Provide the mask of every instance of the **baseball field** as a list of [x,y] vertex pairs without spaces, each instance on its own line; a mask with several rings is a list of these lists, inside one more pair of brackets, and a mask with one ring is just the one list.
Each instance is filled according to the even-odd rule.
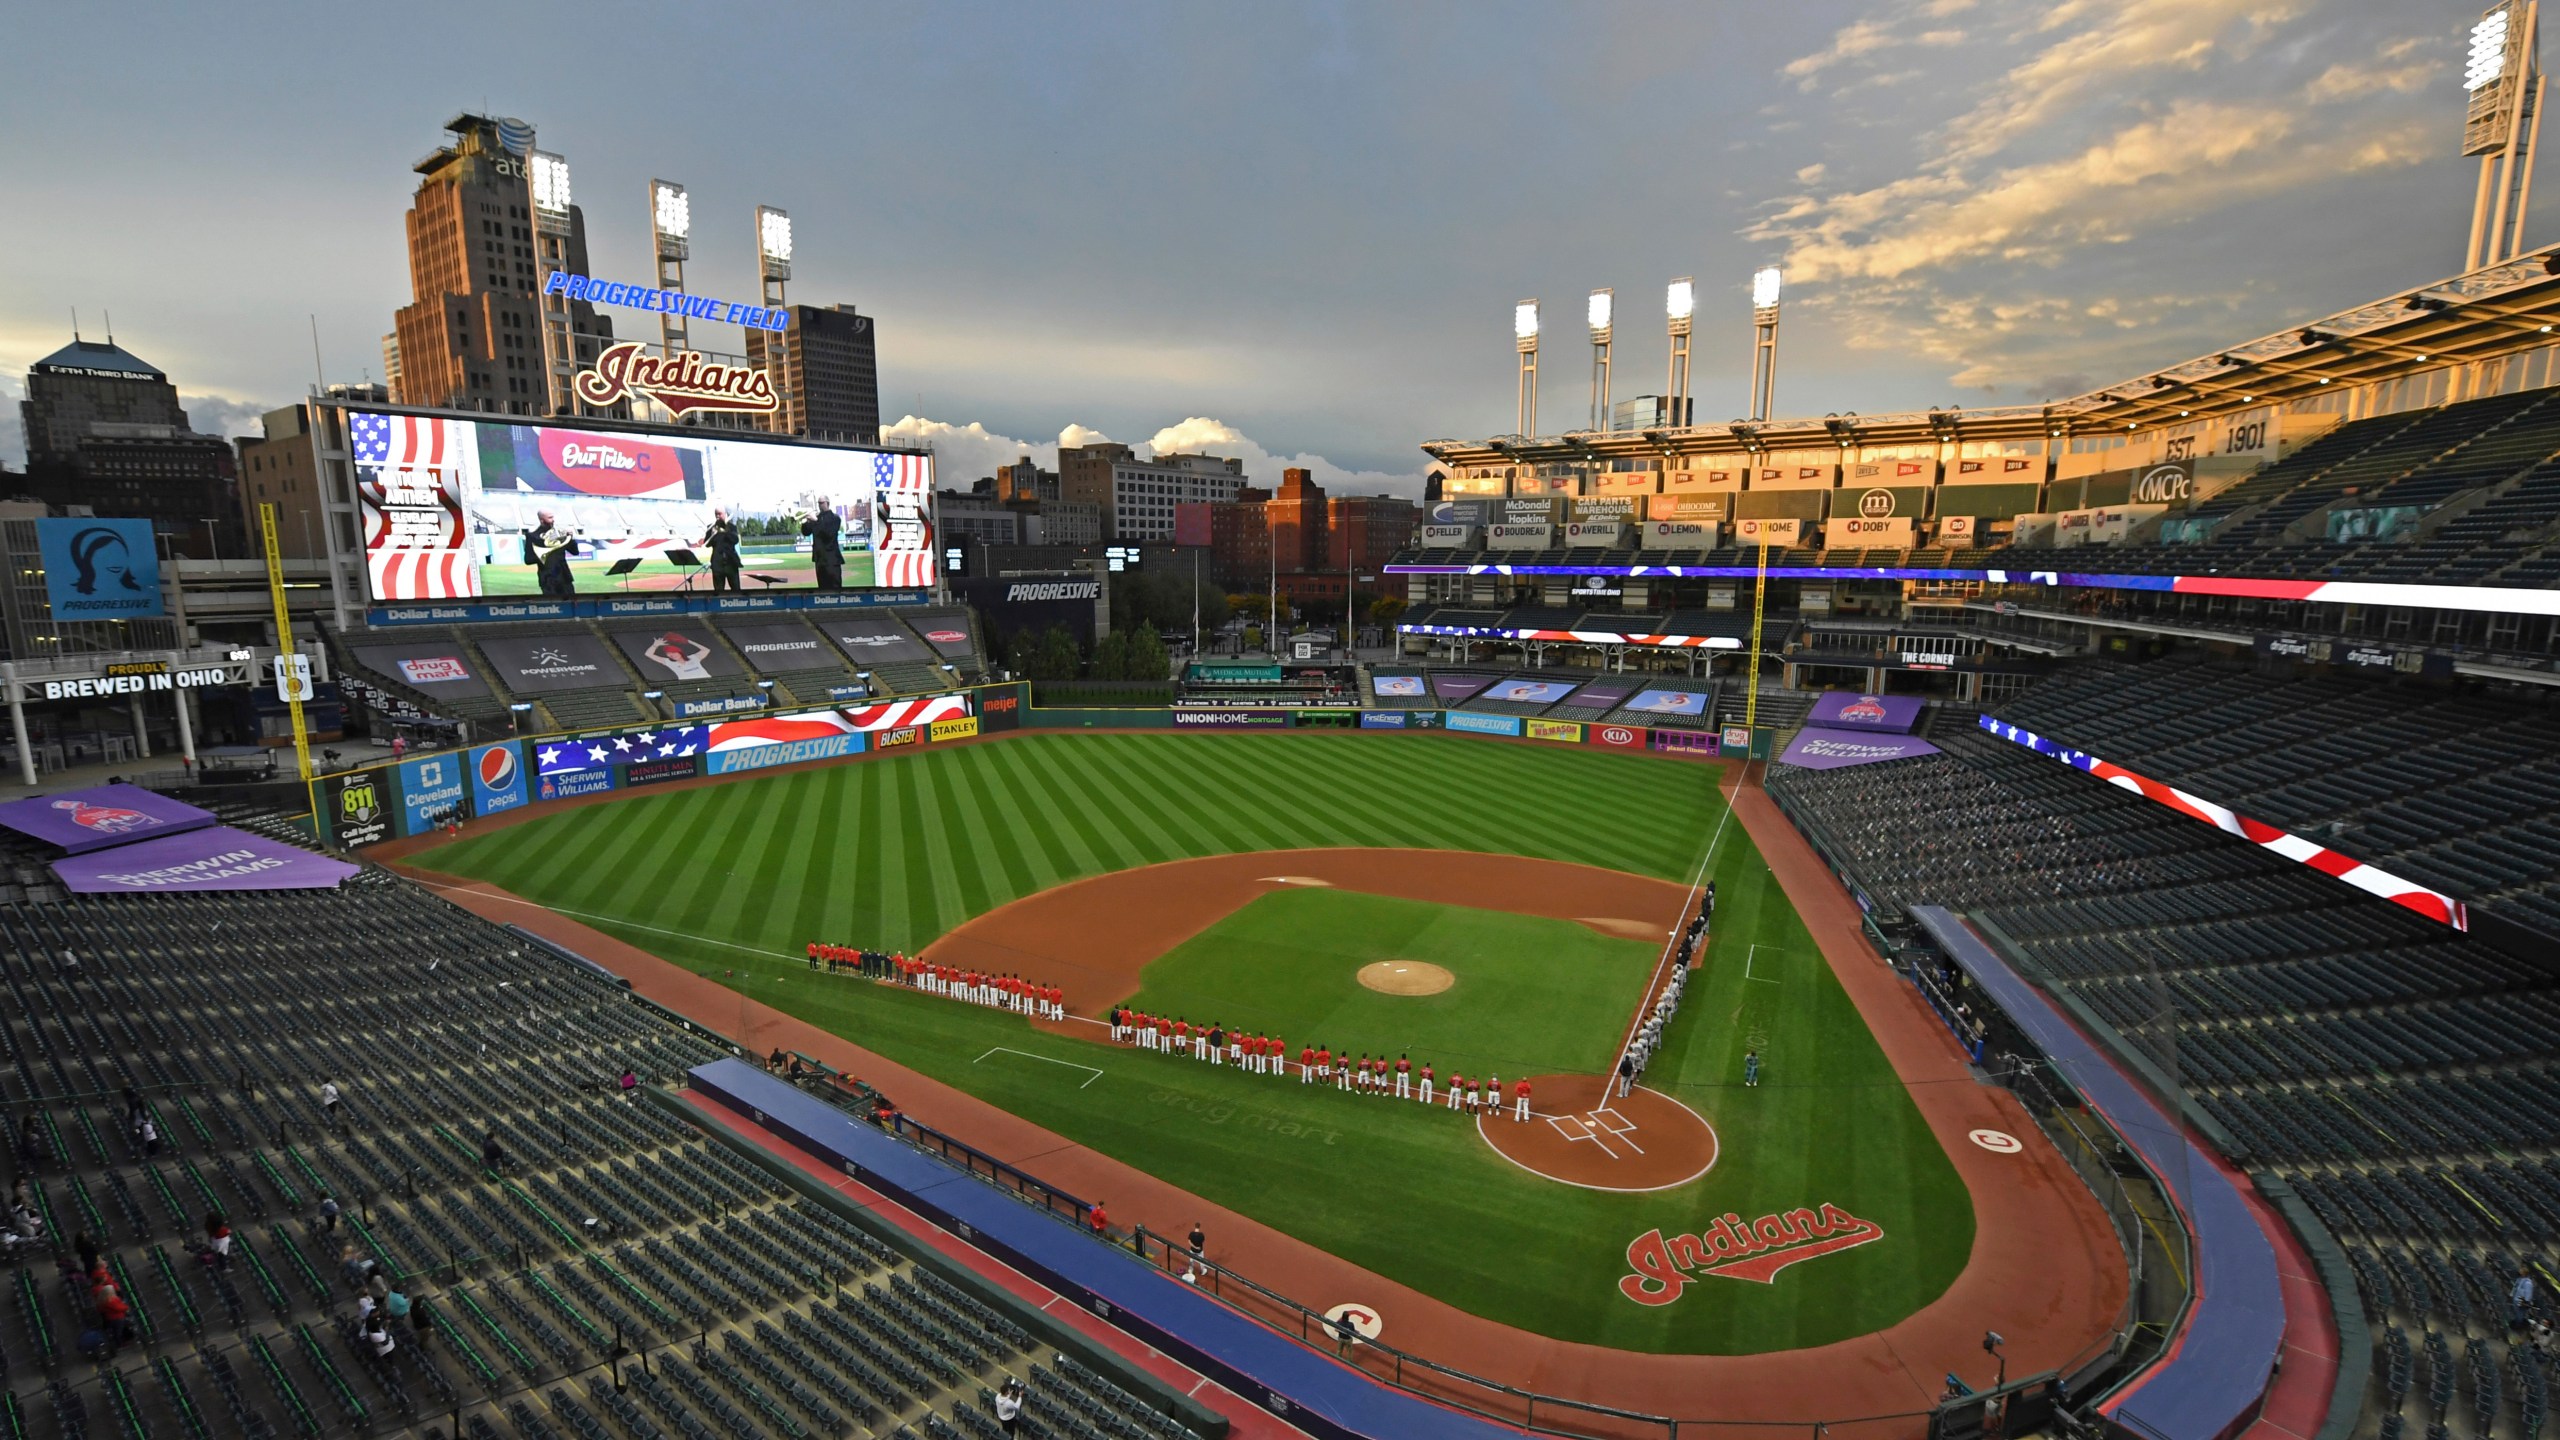
[[[1818,1345],[1890,1326],[1942,1293],[1967,1262],[1975,1224],[1964,1186],[1740,825],[1729,823],[1714,766],[1578,747],[1487,743],[1437,735],[1027,735],[626,799],[541,816],[437,849],[420,864],[493,884],[576,918],[1208,1199],[1475,1314],[1555,1338],[1660,1353],[1746,1354]],[[1100,1016],[1113,1001],[1356,1053],[1402,1055],[1472,1075],[1571,1077],[1608,1065],[1703,858],[1720,891],[1712,939],[1645,1082],[1657,1100],[1713,1127],[1701,1173],[1660,1189],[1592,1188],[1539,1173],[1508,1142],[1531,1131],[1584,1159],[1660,1133],[1469,1117],[1110,1045],[1098,1024],[1035,1027],[1018,1017],[806,968],[808,941],[911,950],[1062,984],[1077,1015]],[[1636,1283],[1629,1250],[1648,1236],[1701,1240],[1685,1288]],[[1802,1211],[1832,1242],[1797,1251],[1766,1240]],[[1733,1227],[1758,1225],[1766,1255],[1728,1267]],[[1761,1056],[1761,1084],[1743,1085],[1745,1051]]]

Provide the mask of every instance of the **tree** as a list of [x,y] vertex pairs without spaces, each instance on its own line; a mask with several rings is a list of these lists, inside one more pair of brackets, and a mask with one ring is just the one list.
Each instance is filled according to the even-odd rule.
[[1124,675],[1128,680],[1152,682],[1168,679],[1171,666],[1171,657],[1159,633],[1152,624],[1142,624],[1136,631],[1128,635],[1126,641]]
[[1119,680],[1128,678],[1129,632],[1116,629],[1097,642],[1093,655],[1092,676],[1097,679]]
[[1073,635],[1062,625],[1054,625],[1042,638],[1032,674],[1033,679],[1060,681],[1076,679],[1082,667],[1082,657]]
[[1393,596],[1380,596],[1372,601],[1367,608],[1368,623],[1380,626],[1391,625],[1407,611],[1409,603],[1405,598]]

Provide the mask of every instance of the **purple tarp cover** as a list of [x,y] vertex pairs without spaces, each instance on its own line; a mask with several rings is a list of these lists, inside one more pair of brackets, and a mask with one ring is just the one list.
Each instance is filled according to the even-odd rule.
[[219,827],[140,841],[103,854],[67,857],[53,862],[53,870],[74,893],[105,893],[332,888],[359,871],[360,867],[229,827]]
[[1798,734],[1779,757],[1780,763],[1811,769],[1825,770],[1940,753],[1938,747],[1915,736],[1808,728]]
[[1821,727],[1908,732],[1916,722],[1925,702],[1919,697],[1863,694],[1852,692],[1827,692],[1818,698],[1807,719],[1808,724]]
[[135,786],[112,784],[0,802],[0,825],[76,854],[199,829],[216,824],[214,814]]
[[1493,677],[1469,675],[1434,675],[1432,679],[1433,692],[1441,699],[1454,702],[1471,698],[1492,683]]

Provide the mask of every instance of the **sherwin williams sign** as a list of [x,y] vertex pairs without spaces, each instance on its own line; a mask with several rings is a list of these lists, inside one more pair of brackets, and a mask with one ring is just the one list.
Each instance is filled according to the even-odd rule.
[[1827,770],[1939,753],[1938,747],[1912,736],[1808,728],[1799,732],[1779,758],[1780,763],[1815,770]]
[[0,804],[0,825],[75,854],[117,846],[149,838],[209,827],[217,822],[212,813],[131,785],[110,785],[27,798]]
[[141,519],[36,519],[39,553],[45,570],[47,600],[57,620],[93,620],[159,616],[163,611],[152,522]]
[[52,864],[68,890],[77,893],[334,888],[361,868],[226,826],[160,837],[117,848],[106,854],[67,857]]

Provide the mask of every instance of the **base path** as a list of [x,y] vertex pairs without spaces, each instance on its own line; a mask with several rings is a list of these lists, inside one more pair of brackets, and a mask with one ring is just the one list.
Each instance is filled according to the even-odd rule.
[[[1077,1194],[1108,1197],[1113,1219],[1179,1235],[1197,1220],[1218,1237],[1210,1257],[1283,1293],[1321,1305],[1347,1296],[1392,1317],[1399,1347],[1526,1390],[1660,1415],[1743,1417],[1798,1425],[1723,1429],[1718,1440],[1802,1440],[1802,1423],[1926,1411],[1950,1369],[1980,1375],[1984,1330],[2007,1334],[2010,1374],[2028,1374],[2073,1362],[2110,1334],[2127,1296],[2122,1253],[2105,1213],[2011,1095],[1976,1081],[1943,1024],[1865,943],[1857,904],[1762,793],[1727,787],[1737,813],[1969,1188],[1978,1224],[1967,1268],[1935,1302],[1885,1330],[1816,1348],[1752,1356],[1681,1356],[1636,1353],[1546,1338],[1473,1315],[1179,1188],[611,936],[488,885],[400,867],[478,914],[536,932],[626,976],[638,992],[739,1041],[751,1055],[783,1045],[880,1084],[916,1119]],[[1878,1440],[1923,1434],[1925,1421],[1913,1419],[1834,1429],[1835,1440]],[[1966,1139],[1975,1128],[2003,1130],[2028,1141],[2022,1154],[1994,1156]],[[1301,853],[1259,873],[1308,874]],[[1609,909],[1583,909],[1565,919],[1612,915]]]
[[1669,1189],[1703,1177],[1712,1167],[1719,1151],[1715,1130],[1693,1110],[1670,1097],[1641,1087],[1617,1096],[1608,1077],[1542,1076],[1532,1078],[1531,1113],[1527,1121],[1516,1119],[1516,1101],[1478,1118],[1478,1132],[1496,1152],[1532,1173],[1587,1189],[1639,1192]]

